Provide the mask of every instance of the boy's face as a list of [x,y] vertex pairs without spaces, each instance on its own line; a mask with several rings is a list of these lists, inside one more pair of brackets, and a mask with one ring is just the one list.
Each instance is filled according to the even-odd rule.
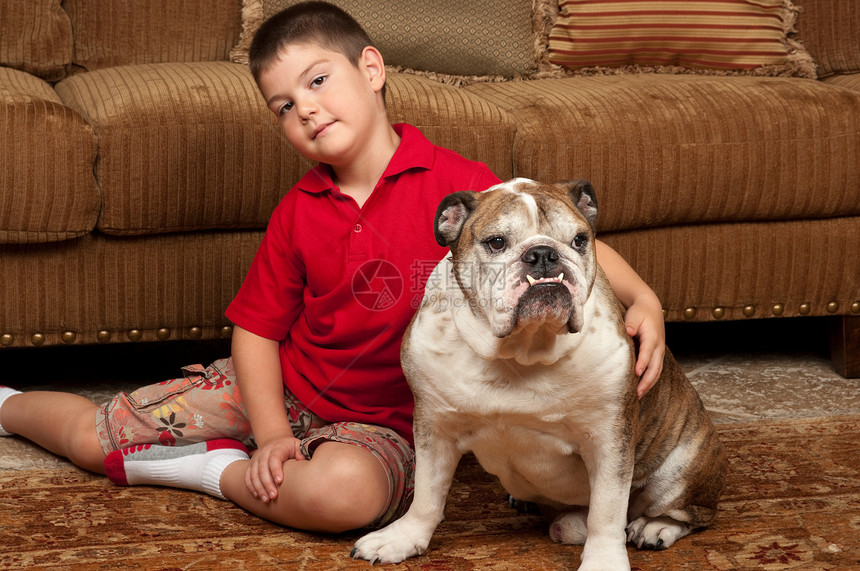
[[282,129],[290,144],[307,158],[336,166],[347,164],[361,152],[366,137],[379,117],[378,111],[382,99],[378,94],[384,82],[384,67],[381,74],[373,61],[368,62],[368,51],[371,60],[379,53],[371,48],[366,48],[357,66],[340,53],[331,51],[314,44],[292,44],[283,49],[279,58],[260,73],[258,84],[269,109],[277,115]]

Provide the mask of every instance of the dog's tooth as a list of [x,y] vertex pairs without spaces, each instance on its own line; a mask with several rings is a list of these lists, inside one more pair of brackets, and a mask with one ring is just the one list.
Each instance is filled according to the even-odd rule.
[[528,281],[530,286],[535,284],[537,280],[534,279],[531,275],[527,275],[526,277]]
[[557,279],[558,282],[562,282],[564,277],[564,274],[562,273],[560,273]]

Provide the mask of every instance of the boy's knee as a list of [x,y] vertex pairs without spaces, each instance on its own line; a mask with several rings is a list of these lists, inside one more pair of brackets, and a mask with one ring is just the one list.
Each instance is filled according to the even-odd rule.
[[66,452],[67,457],[74,463],[79,466],[90,471],[98,473],[104,473],[104,460],[106,456],[98,437],[93,422],[87,423],[80,423],[76,429],[70,432],[71,436],[68,442],[68,448]]
[[382,513],[387,506],[389,500],[390,488],[387,477],[379,461],[368,454],[369,458],[346,457],[337,462],[328,463],[324,470],[319,473],[315,483],[308,488],[302,500],[306,512],[318,515],[321,521],[329,522],[326,531],[339,532],[364,527],[374,522]]

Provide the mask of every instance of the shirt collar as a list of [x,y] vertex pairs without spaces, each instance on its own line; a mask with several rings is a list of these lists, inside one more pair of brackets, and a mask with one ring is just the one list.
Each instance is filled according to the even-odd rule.
[[[383,174],[383,178],[392,177],[414,168],[428,169],[432,167],[434,156],[434,145],[415,127],[406,123],[394,124],[393,128],[401,139],[400,143]],[[334,189],[331,166],[324,163],[320,163],[306,174],[299,182],[297,186],[302,190],[312,193],[320,193]]]

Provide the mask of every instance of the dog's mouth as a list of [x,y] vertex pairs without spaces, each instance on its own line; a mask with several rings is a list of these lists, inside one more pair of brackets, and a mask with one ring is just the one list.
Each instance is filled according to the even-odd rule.
[[558,326],[565,324],[569,321],[573,307],[573,301],[570,291],[564,283],[564,273],[554,277],[533,278],[530,274],[526,276],[529,286],[522,294],[518,300],[515,311],[515,325],[524,325],[529,322],[534,323],[554,324]]
[[560,273],[557,277],[547,277],[535,278],[530,275],[526,275],[526,277],[530,287],[537,285],[548,284],[563,284],[564,273]]

